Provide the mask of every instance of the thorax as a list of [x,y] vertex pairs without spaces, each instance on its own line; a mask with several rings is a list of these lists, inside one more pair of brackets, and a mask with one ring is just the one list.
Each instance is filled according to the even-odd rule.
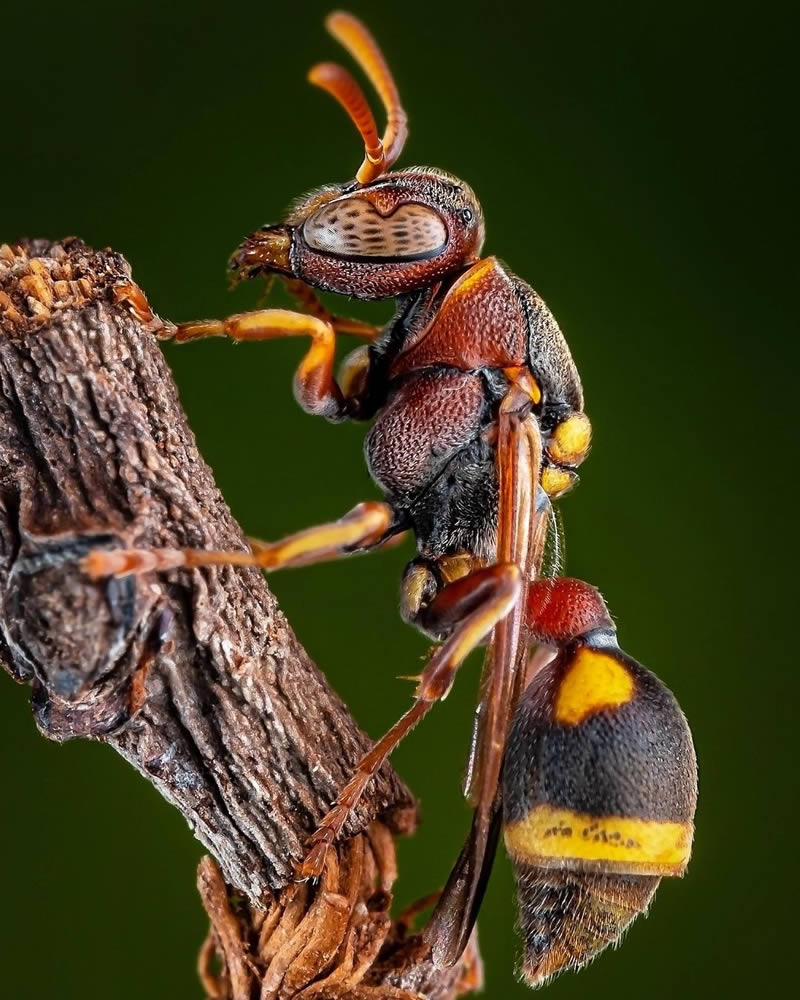
[[484,368],[501,368],[525,364],[527,350],[525,316],[511,277],[496,258],[490,257],[480,261],[458,277],[446,288],[441,288],[424,316],[409,331],[389,367],[389,378],[395,377],[435,365],[441,365],[464,371],[472,371]]

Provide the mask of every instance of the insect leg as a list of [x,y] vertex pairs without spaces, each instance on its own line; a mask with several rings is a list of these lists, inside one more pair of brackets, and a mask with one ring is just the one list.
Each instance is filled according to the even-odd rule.
[[521,587],[521,572],[515,564],[498,564],[475,572],[443,589],[436,598],[437,606],[449,625],[457,621],[450,636],[435,652],[419,679],[413,705],[358,763],[353,776],[340,792],[334,805],[310,840],[311,849],[297,871],[300,878],[318,877],[322,870],[328,847],[336,841],[349,817],[372,778],[401,741],[431,709],[434,704],[447,696],[458,668],[467,656],[509,612],[518,600]]
[[134,281],[126,281],[114,286],[113,295],[115,304],[125,306],[137,319],[145,329],[156,333],[160,338],[169,337],[171,330],[171,325],[161,320],[153,311],[142,289]]
[[333,559],[355,552],[374,548],[382,544],[395,534],[396,517],[389,504],[371,501],[360,504],[339,520],[304,530],[273,543],[251,540],[252,552],[162,548],[138,549],[92,550],[83,561],[83,568],[94,580],[105,577],[212,565],[256,566],[268,570],[299,566]]
[[345,334],[369,341],[374,340],[384,327],[380,325],[367,323],[353,318],[339,316],[330,312],[317,296],[313,289],[304,282],[298,279],[287,278],[283,280],[287,289],[292,296],[305,310],[309,314],[331,325],[337,334]]
[[521,687],[528,647],[524,624],[527,584],[540,568],[546,534],[548,505],[536,502],[535,491],[541,468],[541,438],[534,417],[521,418],[519,409],[529,394],[522,379],[515,383],[500,407],[496,452],[499,492],[497,539],[498,558],[521,567],[521,599],[512,612],[495,628],[485,661],[481,719],[474,755],[475,766],[470,783],[470,795],[475,807],[470,832],[423,935],[431,945],[433,961],[437,967],[452,967],[467,946],[492,864],[499,830],[501,797],[499,787],[507,731],[514,703]]
[[236,341],[256,341],[308,335],[312,341],[311,346],[298,368],[295,378],[295,393],[298,403],[306,412],[333,420],[340,420],[349,415],[347,401],[333,375],[335,343],[335,331],[331,323],[318,317],[281,309],[268,309],[234,315],[224,320],[209,320],[180,324],[176,326],[171,338],[180,343],[217,336],[226,336]]

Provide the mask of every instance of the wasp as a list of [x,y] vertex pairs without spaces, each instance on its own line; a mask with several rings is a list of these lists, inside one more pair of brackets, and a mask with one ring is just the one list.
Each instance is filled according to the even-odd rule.
[[[312,837],[298,877],[315,879],[371,778],[405,736],[448,694],[460,665],[477,646],[487,646],[467,783],[474,816],[466,841],[424,932],[438,966],[455,964],[469,940],[501,832],[516,873],[525,980],[535,987],[562,970],[579,968],[620,937],[637,915],[645,912],[662,877],[683,874],[690,856],[696,795],[696,763],[690,732],[677,701],[658,678],[621,650],[607,605],[593,586],[559,575],[557,522],[552,502],[572,488],[592,437],[580,379],[561,329],[540,296],[494,256],[482,256],[485,218],[470,186],[443,170],[424,167],[392,170],[408,137],[407,117],[383,54],[363,23],[341,11],[327,18],[327,28],[361,67],[385,107],[386,126],[381,136],[361,88],[345,68],[330,62],[314,66],[308,79],[336,98],[360,134],[365,154],[353,181],[322,186],[295,203],[284,223],[264,226],[246,238],[229,262],[236,279],[278,275],[301,303],[302,311],[271,309],[168,327],[166,335],[181,343],[220,335],[240,342],[302,336],[311,340],[294,379],[295,398],[305,411],[332,421],[371,420],[365,448],[369,470],[385,499],[361,503],[342,518],[271,543],[254,542],[250,552],[159,549],[94,550],[85,561],[93,578],[212,565],[248,565],[274,570],[375,550],[410,530],[417,551],[402,581],[401,616],[438,642],[418,681],[412,706],[363,758]],[[395,314],[384,327],[335,316],[317,299],[315,288],[361,300],[395,299]],[[335,346],[340,335],[363,340],[334,375]],[[130,306],[148,316],[140,291],[127,292]]]

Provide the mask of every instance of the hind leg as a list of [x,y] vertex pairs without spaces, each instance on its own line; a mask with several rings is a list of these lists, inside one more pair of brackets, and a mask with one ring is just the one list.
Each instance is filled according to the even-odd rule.
[[325,817],[310,840],[311,849],[297,871],[300,878],[316,878],[322,873],[328,848],[336,841],[371,780],[396,747],[438,701],[444,700],[450,690],[458,669],[465,659],[509,612],[519,597],[521,590],[521,573],[515,564],[499,564],[474,571],[441,590],[426,608],[426,628],[433,630],[437,618],[441,626],[437,631],[450,631],[449,637],[435,652],[418,680],[414,704],[357,764],[353,776],[340,792],[333,807]]

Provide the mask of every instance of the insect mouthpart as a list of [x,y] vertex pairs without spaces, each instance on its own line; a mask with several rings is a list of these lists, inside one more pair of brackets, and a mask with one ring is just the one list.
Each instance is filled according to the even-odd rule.
[[292,238],[291,230],[284,225],[266,226],[247,237],[229,259],[229,268],[234,274],[234,281],[249,279],[265,272],[274,272],[291,275],[290,253]]

